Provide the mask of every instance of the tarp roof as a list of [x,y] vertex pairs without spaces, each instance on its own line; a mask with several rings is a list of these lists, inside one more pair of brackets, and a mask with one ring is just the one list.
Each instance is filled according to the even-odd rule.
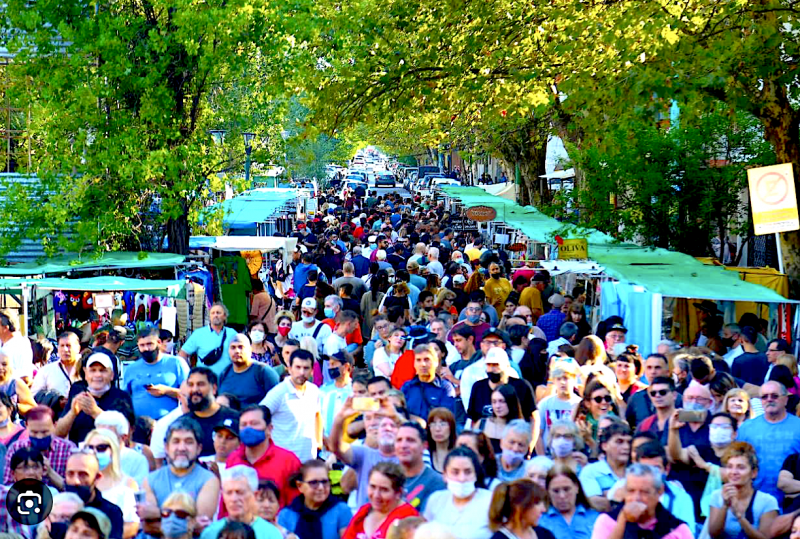
[[0,276],[33,276],[37,275],[66,273],[70,271],[87,271],[101,269],[154,268],[161,268],[174,267],[183,263],[186,256],[167,253],[123,252],[109,252],[103,253],[98,257],[88,256],[82,259],[78,256],[63,256],[50,259],[43,264],[25,263],[0,268]]
[[262,236],[191,236],[189,244],[191,249],[199,249],[210,248],[225,251],[256,251],[271,252],[280,249],[284,249],[283,258],[286,264],[290,263],[291,259],[291,253],[294,251],[297,244],[297,238]]
[[297,197],[297,191],[293,189],[277,188],[260,188],[248,191],[240,195],[210,207],[208,211],[215,211],[221,207],[223,211],[223,226],[230,228],[254,228],[259,223],[266,222],[269,218],[273,217],[284,204]]
[[185,280],[152,280],[105,276],[71,279],[62,277],[58,278],[28,279],[12,278],[0,279],[0,291],[7,293],[20,293],[24,283],[29,289],[34,286],[40,290],[75,290],[97,292],[131,291],[164,297],[185,298]]
[[[646,287],[649,291],[669,297],[721,300],[762,302],[789,302],[785,297],[763,286],[740,280],[736,272],[728,271],[721,267],[707,266],[689,255],[663,249],[642,247],[637,245],[617,242],[614,238],[594,229],[585,229],[581,234],[589,242],[589,257],[606,269],[606,276]],[[554,243],[554,235],[565,228],[565,224],[543,214],[531,206],[523,207],[515,203],[489,194],[477,187],[446,187],[441,190],[447,195],[459,199],[468,207],[482,205],[493,207],[497,210],[497,220],[519,230],[534,241],[542,243]]]

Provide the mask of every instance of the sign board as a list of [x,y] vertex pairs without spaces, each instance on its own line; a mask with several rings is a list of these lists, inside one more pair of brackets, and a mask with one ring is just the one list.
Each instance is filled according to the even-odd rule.
[[577,239],[564,239],[558,247],[558,259],[562,260],[583,259],[588,259],[588,241],[584,238],[579,238]]
[[497,215],[496,209],[486,206],[475,206],[467,209],[466,214],[467,218],[477,222],[486,222],[491,221],[495,219]]
[[792,167],[791,163],[748,169],[749,190],[755,230],[755,235],[761,235],[798,230],[800,226]]

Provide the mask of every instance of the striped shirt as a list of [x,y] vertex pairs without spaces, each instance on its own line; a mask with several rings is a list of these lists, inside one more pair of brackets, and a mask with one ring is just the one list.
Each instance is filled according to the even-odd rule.
[[323,422],[323,429],[325,436],[329,435],[335,415],[341,408],[348,397],[352,395],[352,383],[348,382],[346,386],[339,388],[333,382],[324,385],[320,388],[321,396],[321,407]]

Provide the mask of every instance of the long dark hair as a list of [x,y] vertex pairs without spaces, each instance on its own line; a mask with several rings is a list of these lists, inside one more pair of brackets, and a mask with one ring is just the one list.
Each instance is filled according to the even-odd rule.
[[478,457],[473,450],[467,447],[458,447],[449,452],[445,459],[443,466],[443,472],[445,472],[450,461],[454,458],[462,457],[467,458],[471,461],[475,470],[476,478],[476,482],[475,484],[477,488],[485,488],[485,474]]
[[507,422],[516,419],[522,419],[522,412],[518,396],[513,386],[509,384],[503,384],[496,388],[493,392],[499,392],[503,397],[509,410],[508,414],[505,419]]
[[478,453],[483,460],[482,465],[485,477],[486,478],[497,478],[498,468],[496,457],[490,441],[486,434],[482,432],[464,430],[458,436],[470,436],[475,439],[478,449]]
[[384,293],[388,290],[389,284],[389,277],[388,272],[384,269],[380,269],[375,275],[370,284],[371,297],[373,302],[377,302],[377,297],[378,293]]

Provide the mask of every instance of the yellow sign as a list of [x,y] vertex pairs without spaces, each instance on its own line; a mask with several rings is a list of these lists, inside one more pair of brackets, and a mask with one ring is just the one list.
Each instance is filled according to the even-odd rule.
[[761,235],[798,230],[800,226],[792,167],[791,163],[748,169],[749,190],[755,230],[755,235]]
[[558,259],[562,260],[581,259],[588,259],[588,241],[584,238],[579,238],[577,239],[565,239],[558,247]]

